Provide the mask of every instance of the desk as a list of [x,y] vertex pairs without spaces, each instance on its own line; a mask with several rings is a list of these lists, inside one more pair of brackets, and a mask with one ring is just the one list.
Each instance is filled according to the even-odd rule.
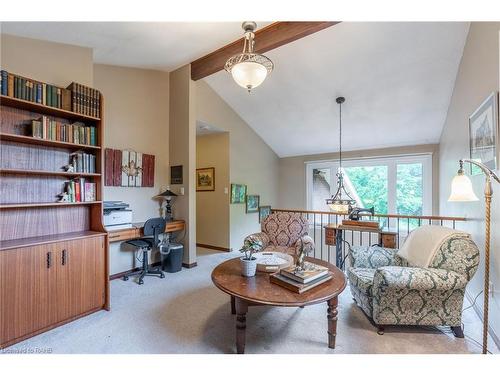
[[325,245],[336,246],[336,266],[343,270],[344,268],[344,255],[342,251],[343,233],[344,230],[374,233],[379,233],[379,245],[388,248],[396,248],[396,241],[397,233],[389,230],[388,228],[374,228],[339,224],[341,225],[332,224],[324,225],[325,233]]
[[[109,242],[113,242],[124,241],[140,237],[143,235],[144,222],[140,222],[138,223],[132,223],[132,228],[127,228],[109,231]],[[184,230],[185,228],[185,220],[175,220],[167,222],[165,230],[166,233]]]

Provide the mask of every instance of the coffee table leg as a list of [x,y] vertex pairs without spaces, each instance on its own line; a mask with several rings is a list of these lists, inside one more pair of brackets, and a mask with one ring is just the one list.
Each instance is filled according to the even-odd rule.
[[337,296],[327,301],[328,307],[327,311],[328,329],[328,347],[334,349],[335,347],[337,327],[337,321],[338,309],[337,311],[338,303],[338,298]]
[[246,325],[246,314],[248,310],[248,306],[247,302],[237,297],[235,298],[236,318],[236,346],[238,354],[244,354],[245,345]]
[[229,297],[231,298],[231,314],[236,314],[235,299],[235,297],[233,296]]

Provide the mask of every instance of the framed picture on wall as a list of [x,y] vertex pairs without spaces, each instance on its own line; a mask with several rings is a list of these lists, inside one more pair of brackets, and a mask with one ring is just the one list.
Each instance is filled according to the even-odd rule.
[[[498,168],[499,131],[498,128],[498,97],[496,92],[492,92],[488,97],[469,118],[469,131],[470,153],[470,158],[484,164],[489,168],[494,170]],[[479,168],[471,164],[471,175],[480,174]]]
[[271,206],[260,206],[259,209],[259,223],[261,223],[266,217],[270,215],[271,211]]
[[260,197],[259,195],[247,195],[246,198],[246,213],[251,213],[258,212],[259,209]]
[[241,204],[245,203],[246,194],[247,190],[247,186],[242,184],[231,184],[231,192],[230,203],[233,204]]
[[196,192],[211,191],[215,191],[215,168],[211,167],[212,168],[202,168],[196,170]]
[[183,166],[181,165],[177,165],[179,166],[171,166],[170,181],[170,182],[172,185],[177,184],[183,184]]

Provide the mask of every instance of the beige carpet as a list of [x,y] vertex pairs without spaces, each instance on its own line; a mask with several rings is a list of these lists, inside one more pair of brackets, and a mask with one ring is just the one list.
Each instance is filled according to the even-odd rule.
[[[50,351],[54,353],[235,353],[234,343],[235,331],[234,316],[230,314],[229,297],[213,286],[210,277],[212,269],[225,259],[239,255],[239,253],[223,253],[199,249],[198,267],[173,274],[167,274],[165,280],[154,277],[145,278],[145,285],[139,286],[132,280],[127,281],[117,280],[111,282],[111,312],[102,311],[50,331],[8,348],[4,352],[32,350]],[[247,317],[247,353],[323,353],[327,354],[344,353],[478,353],[482,349],[470,339],[457,339],[446,329],[388,328],[384,336],[379,336],[360,309],[354,305],[348,288],[340,297],[337,344],[337,348],[333,350],[327,348],[327,335],[326,304],[303,308],[281,308],[251,307]],[[471,308],[464,313],[465,333],[479,341],[481,336],[481,323]],[[496,346],[492,351],[498,353]]]

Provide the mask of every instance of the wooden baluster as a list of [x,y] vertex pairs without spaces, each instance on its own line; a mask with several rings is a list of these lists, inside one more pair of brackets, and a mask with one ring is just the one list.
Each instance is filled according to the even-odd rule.
[[[327,245],[328,257],[328,262],[330,263],[331,256],[330,252],[331,254],[331,246],[329,245]],[[330,214],[326,215],[328,216],[328,225],[332,224],[331,223],[331,216]]]

